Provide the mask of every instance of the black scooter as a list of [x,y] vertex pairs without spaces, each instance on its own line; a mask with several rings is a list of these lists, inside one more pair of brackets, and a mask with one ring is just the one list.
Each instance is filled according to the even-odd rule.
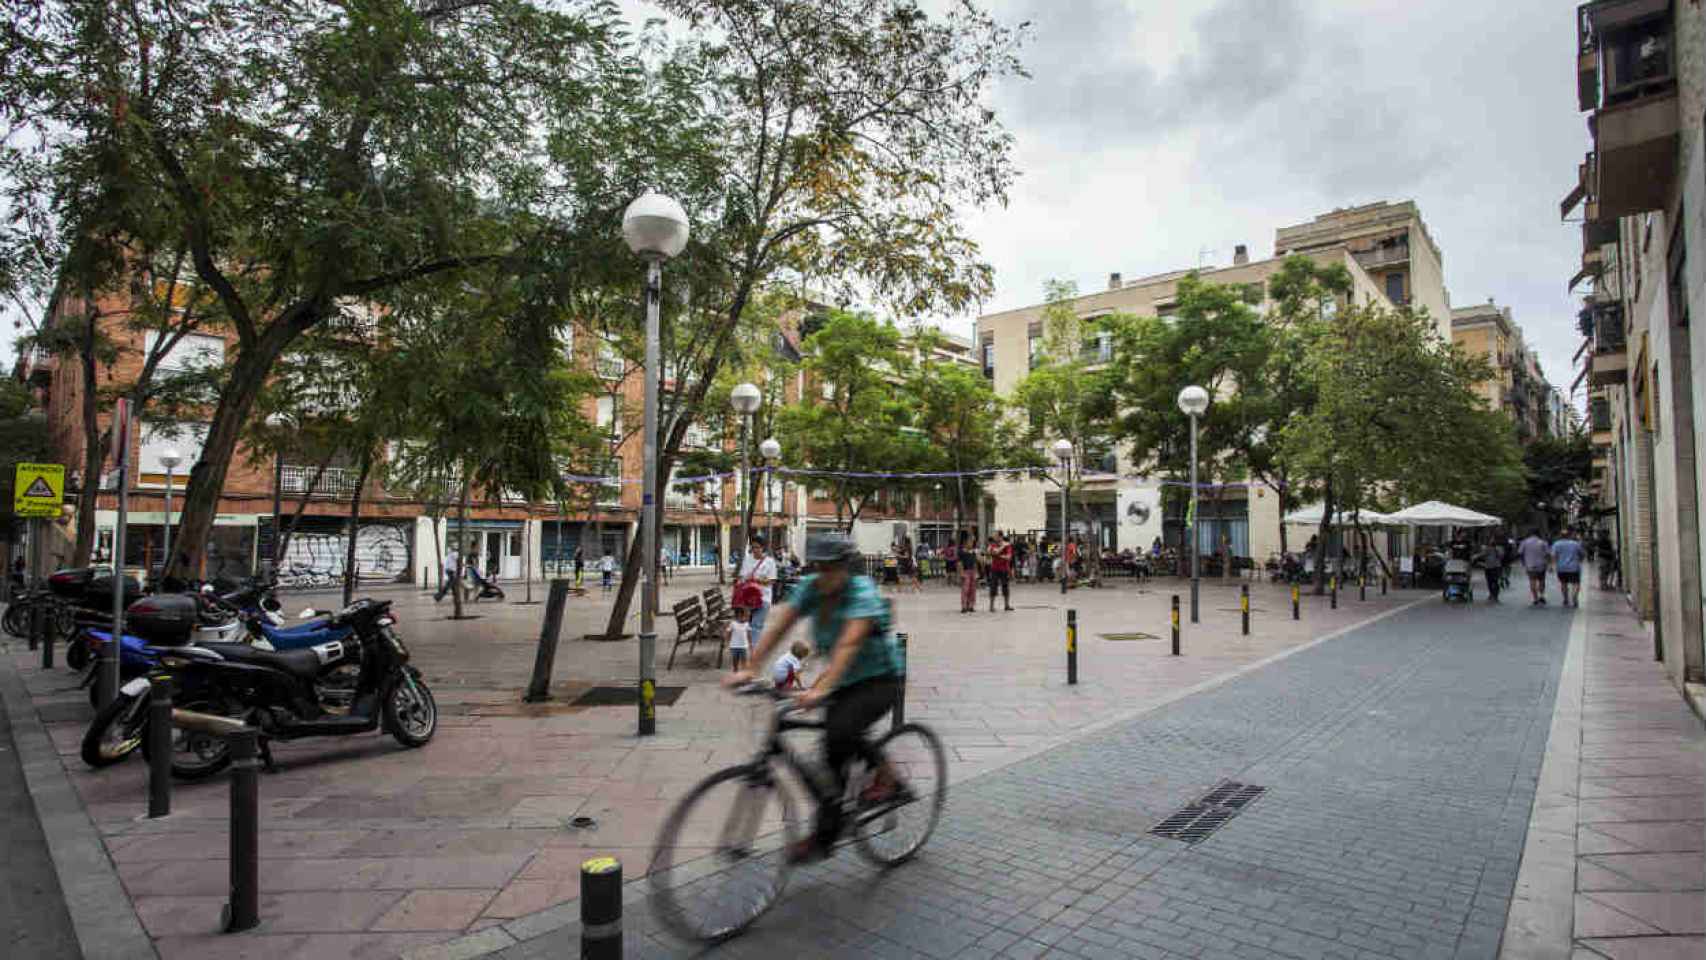
[[[382,729],[406,747],[421,747],[431,740],[436,730],[436,702],[396,631],[390,601],[358,600],[330,617],[326,627],[344,637],[301,649],[270,651],[239,643],[190,644],[186,637],[195,617],[194,598],[164,597],[155,599],[153,622],[133,616],[133,630],[152,645],[162,668],[172,676],[175,707],[240,719],[261,730],[262,761],[273,766],[267,741],[358,734]],[[117,698],[96,716],[82,743],[83,760],[93,767],[105,766],[140,746],[146,754],[147,703],[151,686],[149,677],[138,677],[125,684]],[[226,742],[210,734],[174,729],[172,771],[180,779],[202,779],[224,770],[231,760]]]

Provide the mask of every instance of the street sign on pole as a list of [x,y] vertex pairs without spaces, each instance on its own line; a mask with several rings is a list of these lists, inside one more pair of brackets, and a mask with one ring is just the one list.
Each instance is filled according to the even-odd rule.
[[17,463],[16,468],[14,490],[14,514],[21,517],[58,518],[63,502],[65,467],[60,464],[36,463]]

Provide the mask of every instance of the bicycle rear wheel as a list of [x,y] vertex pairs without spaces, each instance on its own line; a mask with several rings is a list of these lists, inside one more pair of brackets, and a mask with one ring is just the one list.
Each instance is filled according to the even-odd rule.
[[784,848],[795,820],[788,791],[780,787],[767,764],[730,767],[703,780],[677,804],[662,828],[649,865],[648,878],[659,920],[673,933],[685,939],[713,943],[729,939],[746,929],[781,897],[789,868]]
[[855,808],[853,831],[860,852],[875,863],[886,866],[898,865],[913,857],[933,833],[946,798],[948,774],[945,751],[938,737],[929,728],[909,722],[894,729],[874,745],[896,774],[900,794],[896,799],[867,807],[862,805]]

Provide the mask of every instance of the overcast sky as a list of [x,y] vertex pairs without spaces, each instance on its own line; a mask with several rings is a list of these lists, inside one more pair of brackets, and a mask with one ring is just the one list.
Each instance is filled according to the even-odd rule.
[[1175,0],[986,0],[998,16],[1032,22],[1033,40],[1024,58],[1033,77],[998,90],[997,106],[1016,136],[1021,178],[1006,209],[982,212],[969,220],[996,272],[997,290],[988,311],[1035,303],[1049,277],[1074,280],[1084,292],[1104,288],[1110,271],[1130,278],[1207,263],[1229,264],[1235,243],[1247,243],[1254,258],[1272,255],[1274,229],[1341,206],[1413,198],[1444,256],[1445,281],[1456,306],[1494,299],[1510,306],[1553,384],[1569,389],[1571,359],[1580,341],[1565,286],[1580,264],[1579,226],[1559,223],[1557,203],[1570,188],[1589,138],[1573,97],[1574,6],[1552,0]]
[[[983,0],[1003,20],[1031,22],[1032,41],[1023,55],[1033,78],[1004,84],[995,94],[997,108],[1016,136],[1020,178],[1007,207],[967,217],[997,275],[990,311],[1036,302],[1047,278],[1073,279],[1085,292],[1103,287],[1110,271],[1134,277],[1200,264],[1229,264],[1235,243],[1248,243],[1253,257],[1271,256],[1274,229],[1332,209],[1380,200],[1415,199],[1444,255],[1446,283],[1457,306],[1493,298],[1510,306],[1554,385],[1569,387],[1571,358],[1579,342],[1565,285],[1579,265],[1579,228],[1558,222],[1557,206],[1589,141],[1573,100],[1573,5],[1546,0]],[[650,4],[626,0],[629,12],[646,11]],[[12,332],[7,321],[0,340],[8,348]],[[971,319],[950,325],[969,333]]]

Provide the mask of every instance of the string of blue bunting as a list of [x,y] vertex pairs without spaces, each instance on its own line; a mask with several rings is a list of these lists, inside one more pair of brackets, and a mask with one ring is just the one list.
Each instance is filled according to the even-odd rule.
[[[833,479],[884,480],[936,480],[989,477],[1003,475],[1027,475],[1052,472],[1054,468],[1038,466],[999,467],[960,471],[900,472],[866,472],[759,466],[752,469],[753,474],[773,473],[778,475]],[[643,478],[568,474],[563,477],[566,482],[611,485],[644,483]],[[738,478],[738,471],[672,478],[674,484],[702,483]],[[1197,488],[1203,490],[1240,489],[1262,486],[1257,481],[1198,483]],[[1189,481],[1161,480],[1154,481],[1157,486],[1190,488]],[[1099,478],[1113,477],[1118,475],[1102,473],[1093,475]]]

